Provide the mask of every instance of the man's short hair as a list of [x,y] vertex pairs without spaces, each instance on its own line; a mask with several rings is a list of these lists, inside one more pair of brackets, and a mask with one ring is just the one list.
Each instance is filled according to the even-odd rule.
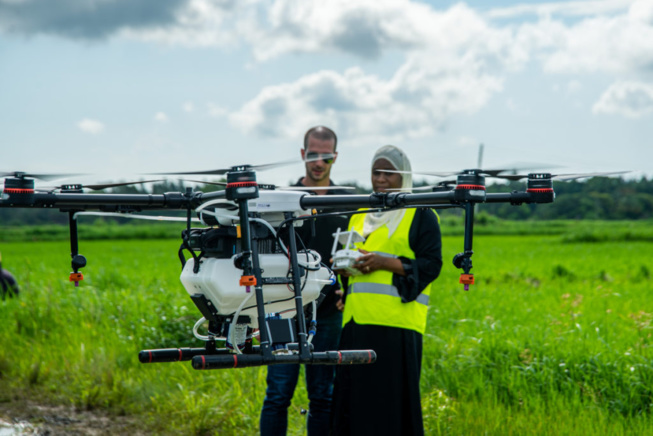
[[324,126],[317,126],[313,127],[306,132],[304,139],[304,150],[306,150],[308,146],[309,138],[311,136],[317,139],[326,141],[327,140],[332,140],[334,143],[334,152],[336,151],[337,143],[337,137],[334,131]]

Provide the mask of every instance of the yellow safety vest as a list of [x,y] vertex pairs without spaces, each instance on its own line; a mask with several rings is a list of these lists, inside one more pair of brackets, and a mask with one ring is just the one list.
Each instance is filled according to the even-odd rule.
[[[358,324],[369,324],[403,328],[417,331],[421,334],[425,333],[428,304],[430,293],[431,283],[425,288],[415,301],[403,303],[397,289],[392,283],[393,272],[378,270],[368,274],[349,277],[349,283],[343,317],[343,326],[352,319]],[[415,255],[409,245],[409,233],[416,209],[406,209],[403,218],[392,236],[388,238],[388,229],[385,225],[372,232],[364,242],[356,244],[357,248],[361,248],[369,252],[395,257],[400,256],[415,260]],[[350,219],[349,230],[355,230],[363,235],[364,214],[356,214]]]

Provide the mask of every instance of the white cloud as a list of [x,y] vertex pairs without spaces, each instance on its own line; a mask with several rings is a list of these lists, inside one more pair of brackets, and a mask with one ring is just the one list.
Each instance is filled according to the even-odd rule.
[[518,47],[512,47],[513,31],[508,28],[491,27],[485,18],[463,3],[457,4],[444,11],[438,11],[423,3],[401,0],[337,0],[326,2],[307,2],[303,0],[278,0],[272,5],[265,21],[248,30],[246,37],[256,58],[263,61],[272,59],[288,53],[346,53],[361,58],[375,58],[392,51],[411,53],[424,50],[437,57],[441,53],[454,53],[498,57],[503,62],[521,62],[528,56]]
[[157,112],[154,117],[154,120],[158,122],[165,123],[169,121],[169,119],[167,115],[163,112]]
[[597,73],[601,72],[615,74],[650,74],[653,64],[653,21],[649,17],[653,12],[653,2],[640,0],[631,4],[629,9],[621,14],[613,16],[588,16],[570,25],[546,18],[536,23],[530,23],[520,26],[515,42],[524,46],[542,60],[544,71],[554,73]]
[[[355,68],[342,74],[324,71],[305,76],[292,83],[267,87],[231,117],[231,121],[245,130],[271,136],[287,136],[308,124],[327,121],[341,129],[363,137],[388,135],[392,138],[405,138],[425,135],[442,126],[453,116],[475,112],[484,106],[494,94],[501,91],[505,77],[534,60],[548,73],[578,73],[647,74],[653,65],[653,7],[650,1],[617,0],[539,4],[512,11],[522,13],[529,7],[541,18],[521,25],[498,23],[463,4],[457,4],[441,13],[422,3],[388,0],[308,2],[299,0],[279,0],[274,3],[268,15],[266,25],[252,32],[249,38],[255,58],[269,60],[288,53],[312,53],[341,52],[364,58],[375,58],[393,50],[405,53],[406,59],[391,79],[384,81]],[[568,96],[577,93],[582,87],[581,80],[572,80],[564,87]],[[577,16],[575,21],[565,21],[564,16]],[[375,106],[367,106],[366,99],[377,101]],[[555,14],[562,15],[562,19],[552,19]],[[509,107],[516,108],[510,99]]]
[[[413,53],[423,51],[435,56],[445,53],[474,57],[484,62],[495,62],[502,68],[518,68],[531,58],[541,59],[548,72],[624,72],[650,70],[653,63],[653,2],[649,0],[598,0],[525,4],[479,12],[461,2],[441,11],[423,2],[401,0],[333,0],[326,2],[296,0],[166,0],[156,12],[145,17],[138,13],[146,5],[145,0],[135,0],[126,5],[100,0],[88,0],[89,5],[83,6],[72,0],[53,7],[45,0],[35,0],[27,2],[3,2],[7,19],[0,21],[0,30],[23,33],[53,33],[70,38],[107,38],[114,35],[149,42],[175,45],[236,47],[245,41],[258,61],[270,60],[289,53],[345,53],[360,58],[377,58],[389,52]],[[500,19],[507,18],[537,19],[521,26]],[[572,23],[563,20],[570,16],[575,18]]]
[[649,25],[653,25],[653,2],[644,0],[639,0],[632,4],[629,10],[629,15],[632,20],[639,21],[645,23]]
[[82,131],[86,133],[94,134],[98,134],[104,131],[105,126],[102,122],[86,118],[77,123],[78,128]]
[[343,134],[360,142],[397,141],[407,138],[424,137],[445,124],[450,117],[462,113],[471,113],[483,106],[492,95],[501,89],[501,80],[490,75],[475,71],[473,63],[465,66],[452,61],[436,60],[415,55],[390,80],[384,81],[375,76],[365,74],[360,68],[352,68],[342,74],[332,71],[323,71],[305,76],[292,83],[266,87],[259,94],[230,116],[230,121],[244,131],[270,137],[292,138],[307,125],[326,124]]
[[[321,55],[328,53],[343,55],[353,66],[361,59],[379,59],[388,53],[404,55],[390,79],[382,79],[358,67],[342,71],[321,71],[299,77],[292,82],[267,86],[228,119],[243,130],[273,137],[292,137],[308,124],[327,123],[363,138],[408,138],[426,135],[445,125],[452,116],[476,112],[502,89],[506,76],[531,64],[553,74],[609,74],[641,79],[653,72],[653,0],[606,0],[557,2],[521,5],[481,12],[461,2],[441,11],[426,3],[406,0],[333,0],[326,2],[298,0],[169,0],[157,16],[144,22],[117,14],[105,23],[99,13],[85,11],[71,0],[66,10],[34,7],[10,10],[30,13],[20,31],[28,32],[28,23],[37,22],[46,27],[54,25],[61,36],[76,37],[57,24],[57,17],[68,16],[68,9],[82,17],[90,14],[105,25],[100,32],[84,26],[86,37],[105,37],[109,35],[149,42],[176,45],[234,47],[245,42],[257,62],[272,62],[290,54]],[[595,112],[615,111],[615,89],[607,91],[594,108]],[[211,118],[229,115],[227,109],[210,102],[205,111]],[[583,82],[581,75],[578,81],[560,86],[559,91],[574,94]],[[194,103],[188,102],[181,107],[186,112],[195,111]],[[506,99],[506,103],[512,111],[516,108],[514,100]],[[157,121],[166,121],[168,116],[156,114]],[[520,22],[502,19],[520,17]]]
[[252,28],[248,33],[256,58],[263,60],[294,52],[321,52],[326,51],[350,53],[365,58],[378,57],[382,51],[397,48],[412,48],[421,46],[425,43],[421,37],[429,18],[439,14],[429,7],[419,3],[396,0],[361,0],[357,1],[337,0],[326,2],[308,2],[301,0],[277,0],[272,5],[267,15],[264,27]]
[[619,114],[631,118],[639,118],[649,113],[653,112],[653,84],[637,82],[618,82],[611,85],[603,94],[595,104],[592,109],[594,113]]

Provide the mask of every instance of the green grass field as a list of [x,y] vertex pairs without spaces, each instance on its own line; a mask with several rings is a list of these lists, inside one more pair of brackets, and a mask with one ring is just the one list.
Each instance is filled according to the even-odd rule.
[[[514,435],[653,434],[653,290],[651,278],[653,245],[648,238],[650,226],[629,227],[629,223],[584,225],[582,221],[549,235],[544,229],[528,236],[527,228],[497,235],[477,233],[474,243],[474,270],[477,282],[468,293],[458,283],[459,272],[451,264],[452,256],[463,248],[461,236],[444,236],[445,267],[438,281],[439,291],[432,295],[424,352],[422,376],[423,413],[428,434],[475,435]],[[265,368],[195,372],[188,362],[145,365],[138,363],[137,352],[147,348],[202,345],[192,337],[191,328],[200,315],[178,280],[177,239],[116,240],[81,241],[80,250],[88,259],[84,281],[78,289],[68,282],[69,250],[67,242],[2,242],[3,266],[12,271],[22,285],[20,298],[0,301],[0,405],[27,396],[52,404],[64,404],[138,417],[139,429],[145,433],[255,435],[265,388]],[[304,434],[304,417],[298,412],[308,404],[303,386],[296,394],[290,414],[290,434]]]

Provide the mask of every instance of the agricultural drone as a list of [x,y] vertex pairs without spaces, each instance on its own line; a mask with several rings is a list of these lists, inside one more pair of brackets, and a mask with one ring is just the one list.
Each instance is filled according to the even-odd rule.
[[[234,368],[286,363],[323,364],[331,365],[372,363],[377,358],[373,350],[312,351],[311,341],[317,331],[315,318],[306,323],[304,307],[310,305],[315,309],[322,287],[335,281],[335,275],[316,251],[304,248],[294,229],[330,213],[353,214],[363,207],[370,211],[383,211],[401,208],[462,208],[465,212],[464,250],[453,258],[454,265],[462,271],[460,282],[466,291],[474,281],[472,270],[474,209],[478,203],[509,203],[513,205],[554,202],[553,178],[566,179],[607,174],[573,175],[554,175],[547,173],[533,173],[526,175],[503,175],[504,170],[493,171],[474,169],[442,175],[456,175],[455,185],[444,184],[424,193],[389,192],[364,195],[319,195],[298,191],[281,190],[257,183],[256,171],[269,166],[242,165],[214,171],[176,174],[226,175],[226,190],[206,193],[187,188],[185,192],[170,192],[162,194],[86,194],[82,185],[64,185],[48,191],[35,190],[34,179],[46,176],[19,172],[0,174],[5,180],[0,207],[25,208],[56,208],[69,215],[72,272],[69,279],[78,286],[83,277],[80,271],[87,263],[78,250],[77,216],[87,212],[131,217],[142,211],[173,210],[186,211],[185,223],[179,255],[182,265],[181,282],[202,316],[193,329],[194,336],[206,342],[204,347],[144,350],[139,353],[141,363],[184,361],[191,360],[194,369]],[[485,183],[486,176],[515,180],[527,178],[526,190],[507,193],[487,193]],[[353,255],[344,251],[333,257],[340,263]],[[198,329],[208,321],[208,333],[202,336]],[[203,227],[192,227],[196,213]],[[120,185],[92,185],[93,189]],[[253,345],[252,338],[257,336],[260,345]]]

